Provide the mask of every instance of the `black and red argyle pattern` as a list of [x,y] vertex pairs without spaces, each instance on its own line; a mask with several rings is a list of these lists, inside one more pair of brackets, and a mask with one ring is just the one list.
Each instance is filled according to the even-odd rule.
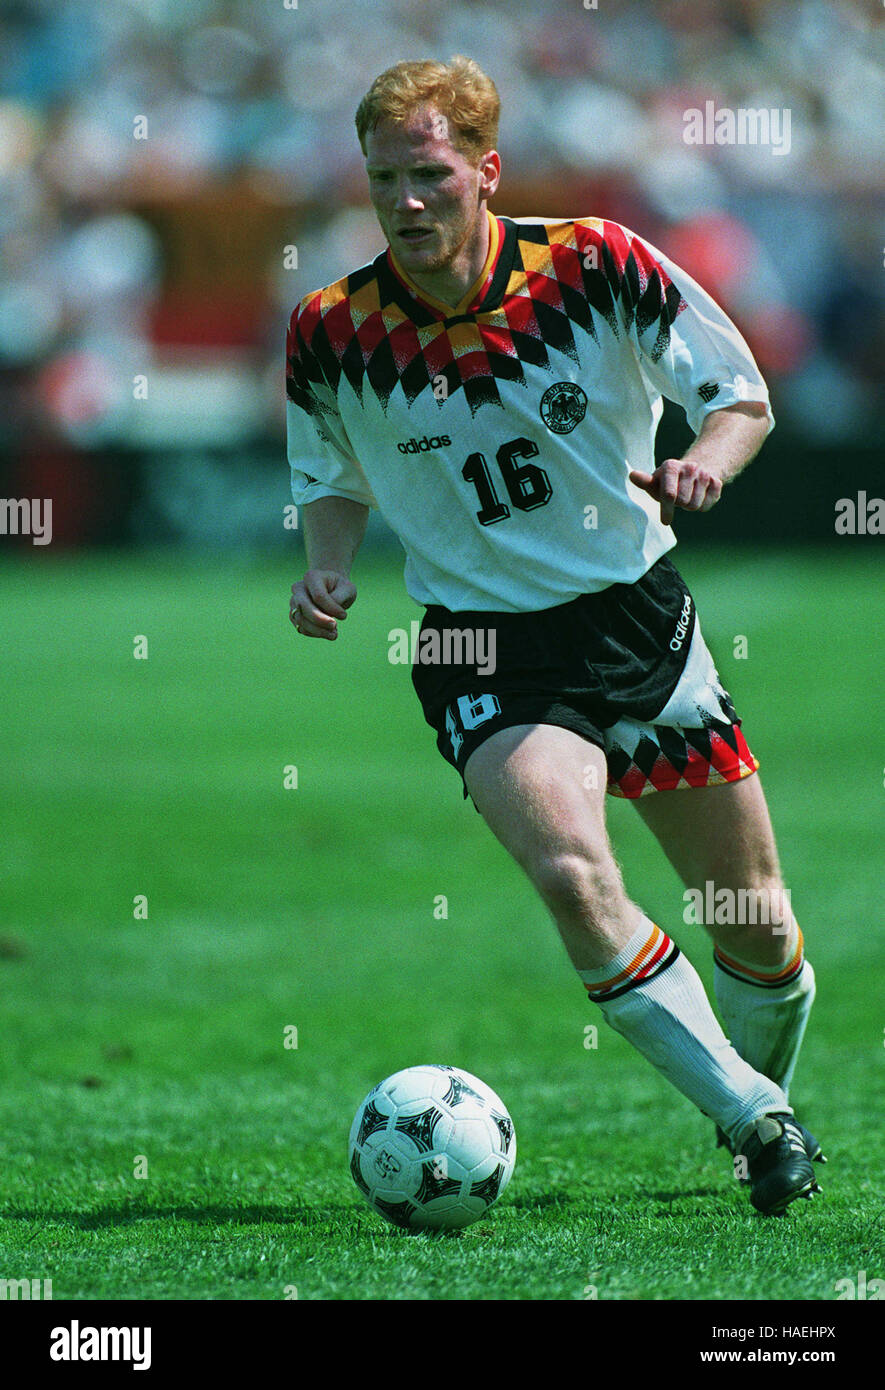
[[609,793],[632,800],[654,791],[715,785],[738,780],[755,772],[759,765],[749,748],[738,722],[728,724],[716,722],[716,726],[696,729],[677,727],[653,726],[644,733],[638,730],[629,750],[613,741],[606,749]]
[[336,394],[342,373],[362,403],[365,387],[373,391],[385,412],[396,389],[402,390],[409,406],[426,390],[441,401],[462,389],[473,416],[484,404],[503,407],[497,383],[504,380],[526,387],[525,367],[554,370],[548,352],[553,349],[580,365],[574,325],[599,343],[599,319],[618,339],[622,323],[633,325],[651,359],[657,361],[668,347],[672,322],[685,306],[683,296],[640,241],[629,239],[619,225],[599,219],[551,225],[517,223],[501,217],[502,244],[492,279],[475,311],[446,317],[412,295],[396,274],[385,251],[369,265],[303,301],[290,322],[287,344],[287,396],[312,416],[324,409],[312,388],[324,385]]

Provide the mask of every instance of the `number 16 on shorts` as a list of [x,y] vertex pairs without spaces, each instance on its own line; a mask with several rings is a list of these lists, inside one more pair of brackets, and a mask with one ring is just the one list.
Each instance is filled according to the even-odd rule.
[[487,693],[479,696],[469,695],[461,696],[446,708],[446,729],[450,739],[454,758],[457,759],[464,740],[464,732],[472,731],[485,722],[501,713],[500,703],[495,695]]

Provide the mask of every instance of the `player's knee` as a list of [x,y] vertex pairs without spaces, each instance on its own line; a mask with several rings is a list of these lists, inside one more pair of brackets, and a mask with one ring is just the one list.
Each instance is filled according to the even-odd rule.
[[592,921],[602,914],[601,908],[623,893],[616,867],[604,857],[571,850],[546,854],[533,866],[532,877],[541,895],[555,914],[576,918],[586,918]]
[[729,943],[736,954],[748,959],[770,960],[779,958],[789,940],[793,921],[789,890],[785,889],[779,874],[774,872],[769,875],[759,874],[750,884],[736,885],[727,894],[717,893],[717,926],[727,927],[728,941],[724,941],[722,930],[716,931],[717,938],[727,951]]
[[749,931],[765,934],[766,930],[788,928],[792,925],[792,911],[789,893],[786,889],[778,873],[774,872],[767,875],[759,875],[747,889],[745,911],[741,914]]

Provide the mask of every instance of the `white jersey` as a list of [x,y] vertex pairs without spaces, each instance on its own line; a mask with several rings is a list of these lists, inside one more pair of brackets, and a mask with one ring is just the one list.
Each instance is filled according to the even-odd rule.
[[480,278],[455,309],[431,298],[409,279],[389,249],[363,268],[302,300],[290,321],[287,344],[287,428],[293,499],[301,505],[326,496],[347,497],[379,510],[405,546],[407,590],[417,602],[458,610],[536,611],[618,583],[633,583],[676,543],[673,530],[661,524],[658,504],[628,480],[629,469],[654,471],[654,439],[665,396],[681,404],[696,433],[707,412],[744,401],[763,402],[773,427],[766,385],[742,335],[708,294],[657,249],[617,223],[594,218],[574,220],[511,219],[490,215],[490,250]]

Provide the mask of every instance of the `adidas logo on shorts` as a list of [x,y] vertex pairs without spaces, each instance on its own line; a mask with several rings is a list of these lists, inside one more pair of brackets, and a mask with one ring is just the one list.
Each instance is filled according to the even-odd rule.
[[673,637],[670,641],[669,646],[672,651],[680,651],[688,631],[692,602],[691,596],[686,593],[682,610]]

